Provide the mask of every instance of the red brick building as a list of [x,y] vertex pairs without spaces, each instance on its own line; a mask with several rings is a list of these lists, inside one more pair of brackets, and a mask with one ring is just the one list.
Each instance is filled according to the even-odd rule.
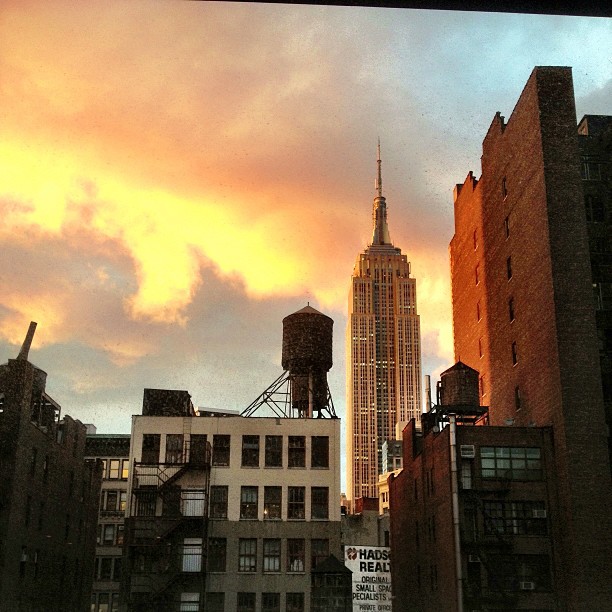
[[[562,561],[555,587],[561,595],[560,610],[609,610],[612,593],[612,566],[608,558],[612,537],[609,508],[612,503],[604,392],[610,400],[610,335],[608,314],[598,312],[610,309],[610,278],[609,229],[610,167],[610,118],[584,119],[577,131],[571,68],[546,67],[534,69],[508,122],[497,113],[483,142],[482,173],[479,181],[470,173],[463,185],[458,185],[455,194],[455,234],[450,245],[456,358],[480,372],[480,403],[489,405],[492,425],[553,426],[555,445],[555,470],[559,485],[560,524],[564,526],[554,544]],[[601,253],[596,257],[591,248],[597,239]],[[585,193],[591,210],[585,213]],[[594,303],[594,289],[600,300]],[[592,225],[603,224],[600,231]]]

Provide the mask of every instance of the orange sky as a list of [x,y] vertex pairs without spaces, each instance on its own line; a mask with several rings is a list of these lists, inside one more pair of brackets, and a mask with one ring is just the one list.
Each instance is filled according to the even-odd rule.
[[100,431],[129,431],[129,415],[139,411],[143,386],[189,389],[196,404],[241,410],[280,374],[281,318],[309,302],[335,319],[335,365],[330,379],[337,409],[344,411],[343,344],[348,286],[354,260],[370,239],[377,136],[382,142],[384,192],[388,201],[391,238],[408,256],[417,280],[423,342],[424,372],[435,375],[453,362],[447,245],[452,235],[452,188],[472,169],[479,175],[480,143],[496,110],[508,115],[535,64],[573,65],[579,111],[611,114],[611,28],[608,20],[467,14],[365,8],[206,3],[111,2],[107,3],[3,1],[0,11],[0,238],[1,249],[0,344],[4,360],[15,356],[31,319],[39,323],[31,359],[49,372],[49,392],[73,416],[97,423]]

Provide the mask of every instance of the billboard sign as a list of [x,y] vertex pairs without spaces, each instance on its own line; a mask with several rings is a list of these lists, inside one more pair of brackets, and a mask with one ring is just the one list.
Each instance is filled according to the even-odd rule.
[[352,571],[352,605],[353,612],[392,612],[391,589],[390,547],[355,546],[347,545],[345,549],[345,566]]

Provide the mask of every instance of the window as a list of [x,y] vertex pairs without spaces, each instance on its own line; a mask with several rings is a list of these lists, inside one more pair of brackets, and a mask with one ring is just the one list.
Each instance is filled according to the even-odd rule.
[[213,572],[226,572],[226,549],[227,545],[226,538],[210,538],[208,541],[208,571]]
[[515,480],[542,480],[542,474],[541,453],[540,448],[522,447],[480,447],[482,478],[505,478]]
[[206,500],[206,493],[204,489],[189,489],[185,488],[180,491],[181,499],[181,512],[183,516],[205,516]]
[[143,436],[141,462],[147,464],[154,464],[159,463],[160,446],[161,438],[161,434],[144,434]]
[[484,376],[480,376],[479,379],[479,390],[481,397],[484,397],[486,395],[485,384]]
[[182,592],[180,600],[180,606],[179,608],[180,612],[198,612],[200,609],[199,603],[200,599],[200,595],[199,592]]
[[510,591],[550,591],[552,587],[550,572],[550,562],[548,556],[544,555],[501,555],[491,554],[487,556],[488,578],[488,584],[491,589]]
[[520,390],[519,386],[515,386],[514,396],[515,400],[515,408],[517,411],[521,409],[521,397]]
[[512,268],[512,260],[510,255],[507,259],[506,263],[507,271],[507,279],[509,280],[511,279],[513,275]]
[[115,539],[115,524],[104,524],[102,531],[102,545],[114,545]]
[[479,265],[476,265],[475,270],[475,284],[478,285],[480,281],[480,278]]
[[224,592],[210,592],[206,594],[206,606],[205,610],[208,612],[225,612],[225,596]]
[[303,520],[305,517],[305,487],[288,487],[288,508],[287,519],[298,519]]
[[242,467],[259,467],[259,436],[249,435],[242,435]]
[[104,581],[108,581],[112,580],[113,568],[113,557],[98,557],[98,568],[97,579]]
[[511,348],[512,360],[513,365],[516,365],[518,362],[518,357],[517,344],[516,342],[512,342]]
[[313,539],[311,542],[311,570],[315,568],[320,563],[329,557],[329,539]]
[[329,489],[326,487],[312,487],[311,492],[311,519],[329,519]]
[[122,460],[122,468],[121,479],[123,480],[127,480],[129,476],[129,459],[126,459]]
[[281,543],[281,539],[263,539],[263,572],[280,572]]
[[478,343],[479,357],[482,358],[483,356],[482,338],[479,338]]
[[104,510],[109,511],[117,511],[118,495],[119,491],[113,490],[107,490],[105,493],[106,498],[104,506]]
[[510,298],[508,302],[509,319],[510,321],[511,322],[515,320],[514,302],[514,298]]
[[599,198],[588,194],[585,198],[585,202],[587,221],[592,222],[605,222],[606,218],[606,214],[605,207],[603,201]]
[[257,539],[252,538],[250,539],[239,539],[239,563],[238,572],[256,572],[257,543]]
[[165,462],[171,464],[183,463],[183,434],[166,434],[166,457]]
[[481,312],[480,301],[478,301],[476,305],[476,309],[477,321],[480,321],[482,317],[481,316]]
[[545,506],[544,502],[526,501],[483,501],[484,533],[488,535],[525,535],[546,536],[548,531]]
[[183,542],[182,557],[182,572],[200,572],[202,568],[202,562],[203,542],[202,538],[184,538]]
[[210,491],[210,517],[217,519],[227,519],[228,501],[228,486],[211,486]]
[[116,545],[119,546],[123,546],[124,542],[124,525],[122,524],[116,526]]
[[329,437],[325,436],[312,436],[311,461],[311,468],[329,468]]
[[282,488],[278,486],[267,487],[267,485],[264,489],[264,520],[277,520],[281,519],[282,497]]
[[305,468],[305,463],[306,450],[305,447],[305,436],[289,436],[288,455],[288,468]]
[[507,181],[506,177],[503,177],[502,180],[501,184],[501,188],[502,198],[505,200],[508,194],[507,185]]
[[192,434],[190,437],[190,453],[189,460],[192,464],[199,465],[205,465],[209,459],[207,451],[207,434]]
[[155,516],[157,500],[155,488],[151,490],[145,490],[135,491],[134,493],[136,501],[136,516]]
[[286,593],[286,612],[304,612],[305,608],[304,599],[304,593]]
[[600,164],[595,162],[589,161],[584,157],[581,164],[581,178],[584,180],[601,180]]
[[275,436],[265,436],[265,467],[282,467],[282,436],[273,435]]
[[237,599],[237,612],[255,612],[256,608],[256,594],[254,593],[239,592]]
[[262,612],[280,612],[280,593],[262,593]]
[[305,571],[305,539],[287,539],[287,572],[294,573],[301,573]]
[[111,459],[109,462],[109,474],[108,479],[119,479],[120,469],[120,460],[116,459]]
[[504,226],[505,234],[506,238],[508,238],[510,234],[510,227],[509,220],[509,216],[506,216],[504,222]]
[[241,486],[241,493],[240,519],[258,519],[258,487],[254,486]]
[[213,466],[230,466],[230,435],[213,435],[213,451],[212,462]]

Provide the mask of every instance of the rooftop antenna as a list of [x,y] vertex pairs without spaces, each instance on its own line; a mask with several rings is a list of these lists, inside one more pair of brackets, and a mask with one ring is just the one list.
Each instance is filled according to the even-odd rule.
[[29,326],[29,328],[22,346],[20,351],[17,357],[17,360],[27,361],[32,342],[37,325],[37,323],[32,321]]
[[377,153],[377,178],[375,181],[375,188],[377,192],[378,197],[382,197],[382,174],[381,169],[382,161],[381,163],[380,143],[380,139],[378,136]]

